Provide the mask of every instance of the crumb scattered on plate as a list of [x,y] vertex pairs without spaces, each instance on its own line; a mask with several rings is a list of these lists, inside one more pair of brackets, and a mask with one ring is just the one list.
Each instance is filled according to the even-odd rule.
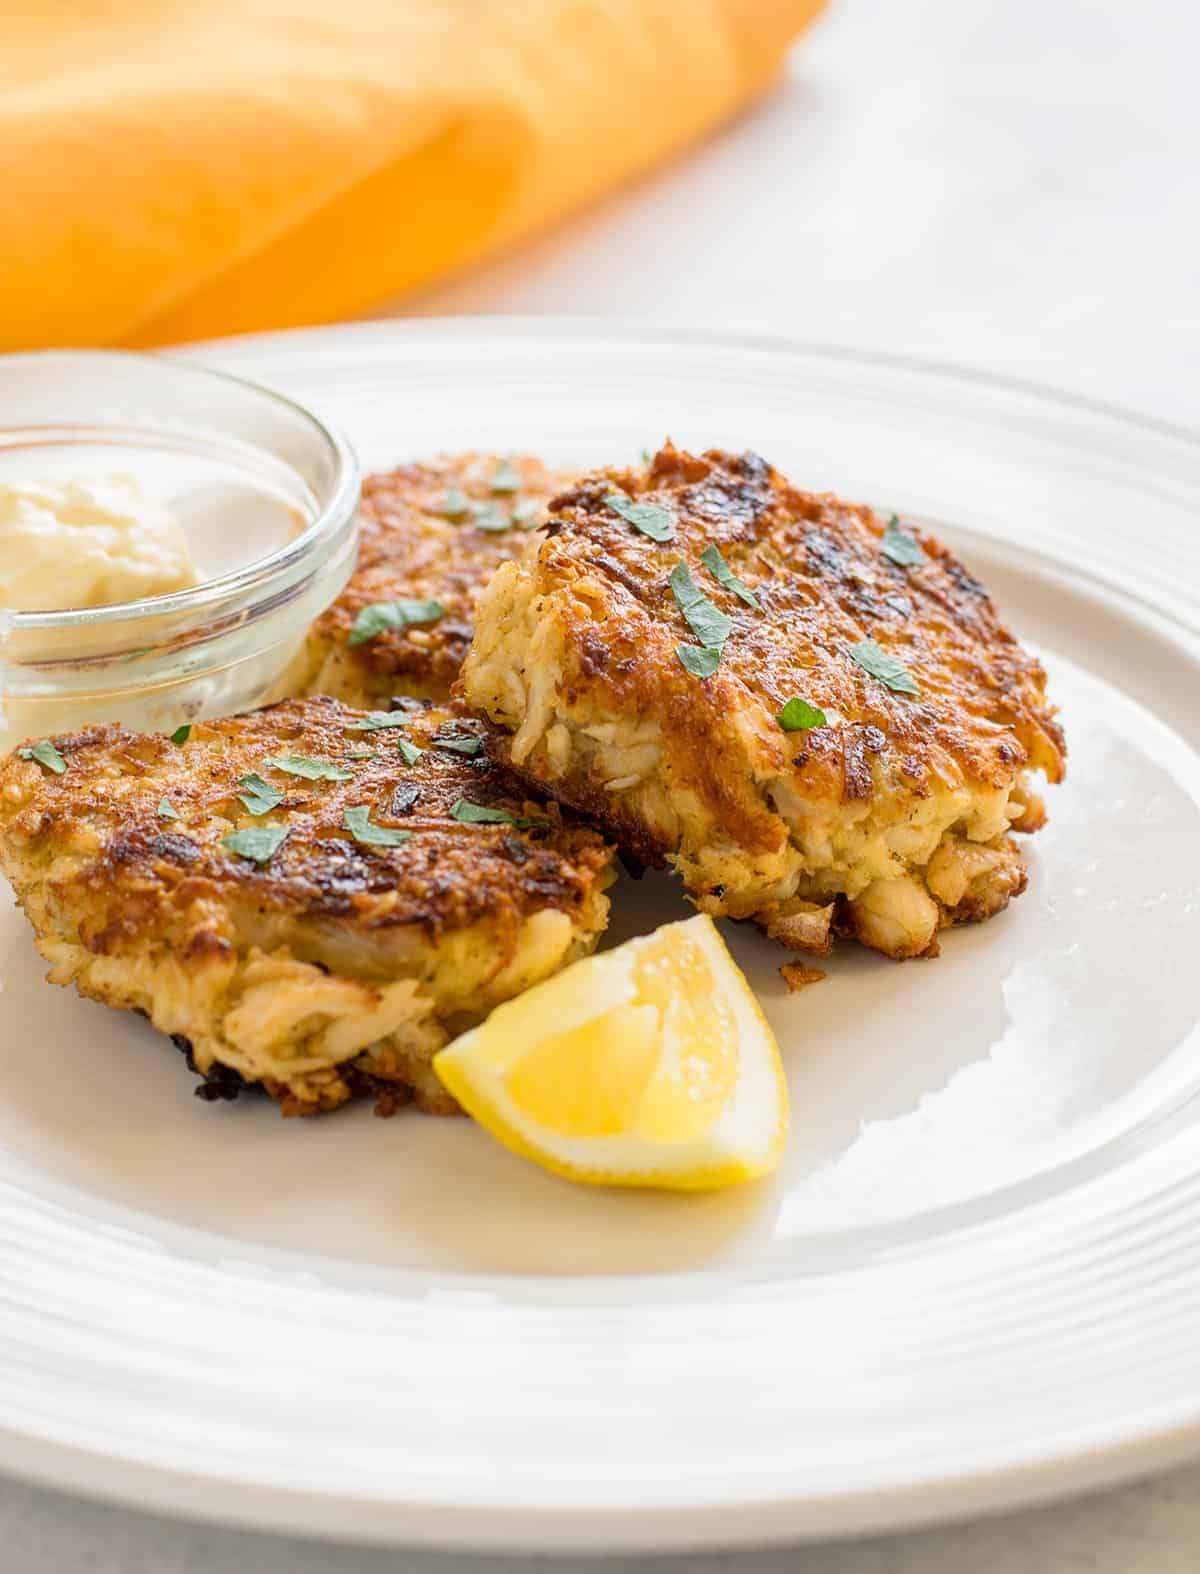
[[783,964],[778,970],[787,985],[789,992],[796,993],[825,979],[827,975],[823,970],[798,963]]

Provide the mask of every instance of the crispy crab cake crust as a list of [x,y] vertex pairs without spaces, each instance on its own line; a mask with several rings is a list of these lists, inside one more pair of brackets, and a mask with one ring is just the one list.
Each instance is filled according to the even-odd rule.
[[[500,731],[503,755],[526,780],[592,817],[643,862],[674,864],[703,911],[752,919],[793,949],[824,952],[839,929],[895,957],[935,954],[938,928],[990,916],[1025,886],[1024,865],[1007,831],[1038,829],[1045,815],[1027,780],[1031,769],[1060,780],[1066,750],[1039,664],[1001,623],[983,586],[931,535],[914,529],[922,559],[904,567],[881,551],[887,521],[869,508],[798,490],[756,454],[686,454],[666,445],[644,469],[597,471],[554,500],[541,550],[499,569],[478,607],[476,637],[463,669],[460,692]],[[733,626],[716,672],[702,680],[684,669],[676,650],[698,643],[669,587],[670,571],[679,560]],[[864,670],[850,652],[868,638],[905,665],[919,685],[919,698],[895,692]],[[656,543],[605,502],[616,493],[668,511],[675,539]],[[827,724],[789,734],[776,718],[794,695],[824,710]],[[700,562],[712,544],[758,600],[755,608],[720,583]]]
[[[383,1113],[409,1099],[435,1113],[456,1108],[431,1071],[430,1058],[448,1039],[505,1000],[593,948],[607,921],[611,850],[594,831],[564,823],[556,807],[511,794],[487,756],[481,724],[456,710],[411,702],[404,729],[360,730],[365,714],[317,697],[280,704],[241,718],[194,724],[185,743],[108,724],[53,740],[68,768],[59,776],[15,752],[0,763],[0,860],[51,966],[50,979],[110,1005],[138,1010],[185,1049],[208,1097],[228,1097],[244,1083],[260,1083],[289,1115],[316,1113],[373,1092]],[[286,826],[283,845],[261,866],[224,847],[221,839],[237,829]],[[345,810],[366,806],[371,824],[412,833],[400,846],[367,845],[346,830]],[[266,763],[275,755],[329,761],[350,774],[347,780],[305,780]],[[276,808],[253,816],[238,799],[242,777],[253,771],[284,796]],[[523,823],[461,824],[449,811],[461,799],[509,812]],[[412,766],[404,764],[399,737],[425,750]]]
[[[283,687],[291,695],[329,694],[361,707],[386,705],[394,694],[446,700],[472,638],[475,601],[496,568],[521,552],[545,518],[546,502],[572,478],[527,455],[509,458],[473,453],[410,464],[365,478],[360,514],[360,544],[356,569],[340,596],[312,627]],[[444,611],[438,620],[387,630],[360,644],[347,644],[356,620],[365,607],[402,599],[439,602]]]

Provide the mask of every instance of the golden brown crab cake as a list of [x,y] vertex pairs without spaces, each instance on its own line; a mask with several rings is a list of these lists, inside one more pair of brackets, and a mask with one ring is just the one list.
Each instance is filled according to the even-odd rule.
[[410,464],[365,479],[360,514],[360,546],[356,570],[338,599],[314,624],[283,688],[289,694],[329,694],[362,707],[386,705],[394,695],[446,700],[471,640],[475,601],[496,567],[520,553],[545,518],[545,504],[572,479],[528,455],[508,458],[474,453]]
[[1065,749],[1040,665],[1003,626],[984,588],[933,537],[831,496],[803,493],[756,455],[689,454],[667,446],[643,469],[597,471],[553,502],[546,540],[536,555],[500,568],[481,601],[460,691],[504,733],[503,753],[526,780],[591,816],[643,861],[673,863],[704,912],[756,920],[774,937],[797,949],[823,952],[837,929],[897,958],[934,953],[939,927],[994,914],[1025,887],[1025,870],[1008,830],[1036,830],[1045,818],[1028,772],[1061,779]]
[[245,1082],[261,1084],[288,1114],[316,1113],[373,1092],[383,1113],[413,1097],[420,1108],[441,1113],[455,1108],[430,1068],[431,1057],[451,1037],[495,1006],[593,949],[606,923],[612,851],[596,832],[564,823],[557,808],[507,791],[488,757],[483,725],[458,711],[414,702],[391,713],[369,713],[319,698],[282,703],[245,717],[193,724],[168,739],[109,724],[27,747],[0,761],[0,862],[29,918],[52,981],[114,1006],[139,1010],[186,1051],[207,1098],[232,1097]]

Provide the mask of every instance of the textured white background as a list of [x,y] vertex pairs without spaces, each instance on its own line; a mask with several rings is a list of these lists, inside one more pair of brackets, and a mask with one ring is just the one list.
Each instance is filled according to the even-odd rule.
[[[832,15],[801,47],[777,96],[678,167],[619,196],[569,228],[403,309],[432,313],[503,312],[622,314],[725,331],[749,329],[946,359],[1056,384],[1194,425],[1200,412],[1200,92],[1200,12],[1181,0],[836,0]],[[856,1544],[660,1560],[663,1574],[1080,1574],[1191,1574],[1200,1555],[1200,1466],[1097,1498],[978,1524]],[[530,1561],[342,1548],[172,1523],[0,1482],[0,1569],[25,1574],[349,1574],[514,1574]],[[562,1574],[626,1574],[645,1560],[552,1560]]]

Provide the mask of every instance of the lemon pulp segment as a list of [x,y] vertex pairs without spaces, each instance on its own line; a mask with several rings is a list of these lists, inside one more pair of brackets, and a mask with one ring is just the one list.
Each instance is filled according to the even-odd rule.
[[499,1007],[485,1023],[459,1038],[435,1058],[434,1069],[465,1109],[504,1144],[556,1172],[586,1182],[698,1189],[723,1185],[765,1174],[777,1162],[786,1130],[787,1098],[777,1045],[750,989],[708,917],[696,917],[575,964],[552,980]]

